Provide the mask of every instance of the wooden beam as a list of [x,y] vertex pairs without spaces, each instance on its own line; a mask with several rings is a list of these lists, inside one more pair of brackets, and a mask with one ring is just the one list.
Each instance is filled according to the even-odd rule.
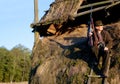
[[120,4],[120,1],[116,2],[106,7],[105,9],[107,9],[119,4]]
[[106,6],[101,6],[103,7],[94,8],[94,9],[83,12],[77,14],[73,16],[75,18],[83,15],[88,14],[92,12],[98,11],[106,8]]
[[90,4],[81,6],[80,7],[79,9],[82,9],[90,7],[102,5],[110,3],[112,3],[112,1],[110,0],[108,1],[103,1]]
[[[110,8],[116,5],[120,4],[120,1],[116,0],[114,0],[118,2],[114,2],[113,4],[108,5],[95,8],[94,9],[85,11],[77,14],[73,16],[70,16],[74,18],[87,14],[88,14],[92,12],[95,12],[101,10]],[[92,6],[100,5],[104,3],[103,2],[105,3],[111,2],[109,1],[104,1],[102,2],[94,3],[95,4],[90,4],[83,6],[82,5],[80,9],[86,8]]]

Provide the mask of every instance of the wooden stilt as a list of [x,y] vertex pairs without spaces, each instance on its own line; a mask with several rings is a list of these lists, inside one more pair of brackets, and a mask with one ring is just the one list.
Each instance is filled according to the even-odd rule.
[[[107,65],[105,74],[108,78],[109,75],[110,62],[111,58],[111,57],[108,56],[107,60],[108,58],[108,62],[105,64]],[[102,83],[103,84],[108,84],[107,79],[107,78],[103,78]]]
[[93,73],[93,68],[91,68],[90,73],[90,75],[88,75],[88,79],[87,84],[91,84],[91,77]]

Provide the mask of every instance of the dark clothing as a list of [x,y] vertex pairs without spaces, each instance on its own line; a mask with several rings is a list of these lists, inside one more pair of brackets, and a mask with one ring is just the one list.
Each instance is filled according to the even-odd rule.
[[103,30],[101,33],[101,34],[103,38],[103,42],[104,40],[105,46],[109,49],[111,49],[113,44],[113,43],[112,39],[110,35],[107,31]]
[[[112,47],[112,43],[113,45],[112,40],[112,39],[110,35],[107,31],[103,30],[102,29],[101,36],[102,34],[102,39],[103,41],[105,46],[109,49],[113,48]],[[93,40],[94,43],[95,40],[95,38],[93,34],[93,38],[92,36]],[[98,39],[98,45],[100,43]],[[96,44],[94,44],[94,45],[95,45]]]
[[[105,30],[102,30],[102,32],[101,32],[101,36],[97,36],[100,37],[98,38],[97,46],[92,46],[91,49],[92,50],[92,55],[94,55],[96,59],[96,62],[99,64],[100,59],[102,57],[102,68],[101,69],[102,69],[102,72],[103,72],[104,76],[106,74],[106,66],[107,66],[109,60],[109,52],[112,47],[112,44],[114,44],[112,43],[112,39],[109,33],[106,31]],[[106,51],[103,49],[106,47],[108,48],[108,51]],[[93,38],[93,43],[96,40],[94,39],[94,35],[92,37]],[[99,38],[101,38],[99,39]],[[102,37],[101,37],[102,36]],[[100,41],[100,42],[99,42]]]

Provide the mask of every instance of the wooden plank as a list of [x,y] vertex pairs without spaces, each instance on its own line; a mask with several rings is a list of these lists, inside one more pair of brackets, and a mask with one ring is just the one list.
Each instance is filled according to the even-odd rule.
[[95,6],[103,5],[111,3],[111,4],[117,2],[119,2],[119,0],[109,0],[107,1],[103,1],[94,3],[81,6],[80,6],[78,10],[81,9],[87,8]]
[[91,77],[96,78],[107,78],[105,76],[99,75],[88,75],[88,77],[90,77],[93,78]]
[[88,14],[92,12],[95,12],[100,10],[107,9],[116,5],[120,4],[120,1],[116,2],[110,5],[98,7],[91,10],[88,10],[77,14],[72,17],[74,18],[84,15]]
[[88,14],[92,12],[95,12],[106,8],[108,6],[101,6],[103,7],[98,7],[91,10],[88,10],[84,12],[79,13],[73,16],[74,17],[78,17],[83,15]]
[[107,9],[117,5],[120,4],[120,1],[116,2],[106,7],[105,9]]
[[56,33],[56,29],[54,25],[55,24],[51,24],[47,30],[49,33],[55,34]]
[[113,2],[110,0],[108,1],[103,1],[90,4],[81,6],[80,7],[79,9],[82,9],[90,7],[102,5],[107,4]]

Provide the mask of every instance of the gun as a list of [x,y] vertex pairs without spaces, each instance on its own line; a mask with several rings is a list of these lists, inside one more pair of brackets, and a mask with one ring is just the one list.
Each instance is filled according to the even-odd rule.
[[89,35],[93,33],[93,30],[91,25],[91,21],[89,21],[88,24],[88,30],[87,34],[88,40],[88,44],[91,48],[93,45],[93,39],[92,35]]
[[[91,11],[90,18],[90,28],[92,28],[92,32],[94,36],[93,35],[94,39],[93,42],[93,46],[97,46],[98,40],[98,39],[95,29],[94,23],[92,15],[92,13]],[[92,7],[91,8],[92,10]]]
[[98,42],[97,34],[96,33],[94,24],[92,16],[90,18],[90,22],[92,23],[90,23],[93,33],[94,37],[93,35],[94,39],[93,45],[96,46],[97,46]]

